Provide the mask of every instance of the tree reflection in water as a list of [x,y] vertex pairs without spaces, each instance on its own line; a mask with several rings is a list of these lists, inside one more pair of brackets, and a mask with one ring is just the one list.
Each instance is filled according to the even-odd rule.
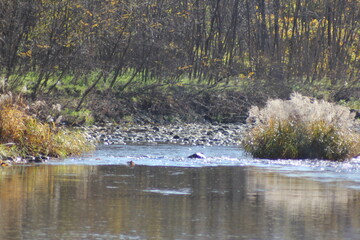
[[360,192],[346,187],[341,183],[323,183],[302,178],[289,177],[273,172],[254,167],[210,167],[192,168],[137,166],[133,168],[121,165],[97,166],[75,165],[38,165],[34,166],[15,166],[0,170],[0,224],[3,228],[0,232],[0,239],[100,239],[285,239],[354,239],[360,237]]

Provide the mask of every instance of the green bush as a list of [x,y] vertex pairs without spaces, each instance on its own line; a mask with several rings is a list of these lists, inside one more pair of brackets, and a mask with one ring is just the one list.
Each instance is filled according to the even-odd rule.
[[91,111],[87,109],[82,109],[78,111],[68,109],[67,107],[62,113],[65,119],[69,121],[70,123],[75,125],[79,124],[92,125],[94,122],[94,118]]
[[246,134],[242,143],[245,150],[257,158],[280,159],[313,159],[344,160],[355,156],[359,154],[360,146],[360,135],[354,131],[355,120],[353,115],[348,108],[324,101],[320,101],[308,98],[295,93],[291,95],[290,100],[269,100],[263,110],[256,107],[251,108],[248,119],[249,123],[253,125]]

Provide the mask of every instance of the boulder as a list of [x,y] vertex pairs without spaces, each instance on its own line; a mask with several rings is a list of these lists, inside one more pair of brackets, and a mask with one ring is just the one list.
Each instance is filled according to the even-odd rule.
[[202,153],[195,153],[187,157],[189,158],[204,159],[207,157]]

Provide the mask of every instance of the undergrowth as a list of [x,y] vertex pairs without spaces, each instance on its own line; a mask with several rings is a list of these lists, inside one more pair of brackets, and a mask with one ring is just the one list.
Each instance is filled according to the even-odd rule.
[[55,126],[55,124],[44,123],[36,119],[36,117],[27,114],[28,106],[24,104],[21,98],[13,97],[12,94],[2,95],[0,99],[0,157],[33,156],[44,155],[54,157],[63,157],[71,155],[78,155],[93,148],[93,144],[89,143],[83,133],[78,131],[71,131]]
[[354,115],[348,108],[341,106],[322,100],[313,99],[294,93],[289,100],[269,100],[264,108],[252,107],[249,112],[248,122],[253,126],[246,135],[242,143],[245,150],[257,158],[282,159],[315,159],[342,160],[351,158],[359,154],[360,150],[360,135],[354,131],[355,120]]

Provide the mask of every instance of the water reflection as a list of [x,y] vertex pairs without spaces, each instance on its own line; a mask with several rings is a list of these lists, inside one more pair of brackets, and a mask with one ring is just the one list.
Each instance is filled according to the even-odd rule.
[[132,168],[121,165],[95,166],[71,165],[39,165],[0,169],[0,223],[1,227],[0,239],[360,239],[360,192],[344,187],[343,183],[326,183],[286,176],[253,167],[213,167],[191,168],[140,166]]

